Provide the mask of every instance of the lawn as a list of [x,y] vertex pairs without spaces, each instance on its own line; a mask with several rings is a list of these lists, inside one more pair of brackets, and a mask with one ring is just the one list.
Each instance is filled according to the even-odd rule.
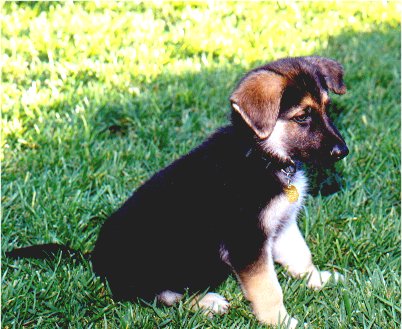
[[226,316],[210,318],[190,311],[185,301],[174,307],[113,302],[108,288],[93,274],[90,263],[57,259],[50,261],[23,260],[14,262],[4,258],[4,252],[15,247],[52,242],[67,244],[84,252],[92,251],[101,224],[136,188],[156,171],[188,151],[229,119],[228,95],[242,74],[255,66],[281,57],[316,54],[333,58],[344,64],[348,94],[333,97],[335,121],[350,148],[350,155],[331,170],[318,174],[299,221],[316,263],[322,269],[335,269],[346,275],[346,282],[315,292],[306,289],[303,281],[290,279],[278,266],[278,273],[289,313],[312,328],[400,328],[400,47],[400,4],[309,2],[287,3],[215,2],[186,4],[177,2],[162,3],[105,2],[80,2],[4,3],[1,19],[2,103],[1,138],[2,177],[2,328],[263,328],[254,318],[233,276],[218,289],[233,305]]

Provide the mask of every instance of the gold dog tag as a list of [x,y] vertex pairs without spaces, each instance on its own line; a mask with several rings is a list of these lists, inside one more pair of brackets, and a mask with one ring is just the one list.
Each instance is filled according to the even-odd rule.
[[296,202],[298,200],[299,196],[298,190],[297,189],[294,185],[290,185],[286,187],[285,187],[284,191],[289,202],[292,203]]

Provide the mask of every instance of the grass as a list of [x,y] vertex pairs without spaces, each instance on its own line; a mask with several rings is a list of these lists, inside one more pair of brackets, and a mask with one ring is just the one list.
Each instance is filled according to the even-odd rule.
[[[318,54],[338,59],[345,66],[348,95],[333,97],[337,114],[336,121],[352,152],[329,176],[340,181],[342,188],[335,194],[309,196],[299,221],[318,266],[323,269],[337,269],[347,276],[346,282],[317,292],[308,291],[301,280],[290,279],[278,268],[279,277],[290,314],[309,324],[309,328],[400,328],[400,5],[374,3],[255,3],[239,2],[217,3],[144,3],[106,2],[78,2],[4,3],[2,20],[2,253],[15,247],[50,242],[64,243],[86,252],[92,250],[101,224],[132,192],[154,172],[200,143],[205,137],[227,121],[229,93],[241,75],[254,66],[284,56]],[[220,292],[232,302],[232,309],[227,315],[210,319],[189,311],[186,302],[170,308],[152,304],[114,303],[109,290],[94,276],[89,263],[58,260],[44,262],[32,260],[11,261],[2,257],[2,328],[263,328],[254,318],[234,279],[230,277],[220,288]]]

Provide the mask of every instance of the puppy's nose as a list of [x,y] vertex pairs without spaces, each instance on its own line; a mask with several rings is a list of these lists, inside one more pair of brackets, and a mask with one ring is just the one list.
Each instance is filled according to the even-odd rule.
[[347,144],[336,144],[333,148],[330,153],[331,157],[336,161],[340,160],[345,157],[349,154],[349,151],[346,145]]

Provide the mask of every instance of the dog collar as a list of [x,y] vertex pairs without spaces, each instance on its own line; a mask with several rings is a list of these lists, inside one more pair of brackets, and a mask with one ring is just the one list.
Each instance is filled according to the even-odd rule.
[[299,197],[299,193],[295,185],[292,184],[292,180],[297,170],[296,164],[291,160],[291,164],[284,164],[277,160],[269,157],[263,152],[260,150],[254,148],[256,147],[252,147],[247,150],[246,155],[245,153],[246,158],[252,158],[257,159],[263,163],[265,169],[275,169],[282,172],[286,176],[287,182],[286,186],[284,188],[284,192],[289,202],[293,203],[297,201]]
[[286,176],[287,180],[287,185],[289,186],[291,185],[291,181],[296,172],[296,166],[293,162],[292,164],[281,170]]
[[254,147],[250,147],[247,151],[245,155],[246,158],[253,158],[258,160],[263,163],[265,169],[275,169],[284,173],[287,178],[289,183],[295,174],[297,170],[296,164],[295,164],[292,159],[290,163],[284,163],[277,159],[272,157],[269,157],[266,153],[261,150]]

